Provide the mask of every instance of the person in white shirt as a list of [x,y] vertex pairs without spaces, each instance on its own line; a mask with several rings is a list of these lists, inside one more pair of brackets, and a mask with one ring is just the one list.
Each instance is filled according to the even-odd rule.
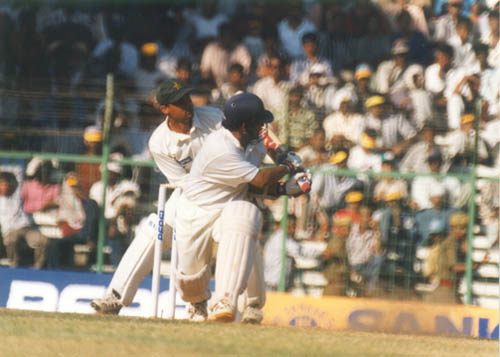
[[393,44],[391,49],[392,59],[382,62],[378,67],[372,82],[375,91],[383,94],[387,94],[404,85],[403,82],[403,75],[407,68],[408,64],[407,60],[408,48],[406,41],[398,38]]
[[462,0],[447,0],[447,9],[448,13],[442,16],[437,20],[434,31],[434,37],[433,35],[435,41],[445,41],[451,37],[454,34],[456,25],[462,6]]
[[296,58],[304,54],[301,41],[304,34],[317,31],[315,25],[306,18],[304,16],[303,10],[300,1],[294,1],[290,4],[287,4],[288,10],[288,14],[278,25],[278,36],[282,47],[291,58]]
[[204,48],[201,59],[200,68],[203,80],[213,78],[219,89],[228,78],[228,70],[231,63],[238,63],[243,66],[245,74],[248,75],[251,63],[251,57],[249,52],[245,45],[238,43],[234,33],[233,26],[227,23],[224,23],[219,26],[219,35],[218,40],[211,42]]
[[[262,226],[262,215],[257,206],[249,201],[248,194],[249,190],[262,194],[276,197],[280,195],[298,195],[309,191],[311,182],[306,172],[296,172],[302,168],[301,162],[296,154],[288,154],[282,158],[279,166],[258,169],[265,155],[265,148],[259,134],[264,124],[272,121],[273,117],[270,111],[265,110],[262,101],[252,93],[242,93],[231,98],[224,106],[224,114],[223,127],[209,135],[194,160],[189,174],[182,185],[182,193],[178,201],[175,222],[179,259],[176,280],[182,299],[198,306],[206,306],[211,295],[209,287],[211,272],[209,264],[212,250],[212,240],[218,241],[218,246],[215,277],[215,302],[208,317],[208,321],[232,322],[235,318],[238,295],[250,284],[249,277],[254,254],[258,254],[257,238]],[[289,172],[292,178],[285,184],[278,181]]]
[[471,23],[469,19],[465,18],[459,18],[456,26],[455,33],[451,37],[447,39],[447,43],[452,46],[454,50],[453,65],[455,67],[469,67],[473,65],[476,60],[472,44],[470,37],[471,29]]
[[350,149],[347,165],[348,169],[354,169],[363,171],[367,171],[369,170],[377,172],[381,171],[381,167],[382,161],[380,155],[376,154],[373,150],[375,147],[375,142],[376,134],[372,129],[367,129],[362,133],[360,143],[361,144],[357,145]]

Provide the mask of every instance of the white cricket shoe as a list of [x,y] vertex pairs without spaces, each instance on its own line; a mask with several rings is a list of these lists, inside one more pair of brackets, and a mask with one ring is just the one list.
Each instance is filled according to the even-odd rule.
[[207,302],[205,299],[204,301],[196,303],[188,303],[188,317],[190,321],[198,322],[202,322],[206,320],[208,316],[207,307]]
[[233,322],[235,318],[235,312],[233,307],[227,300],[223,299],[218,301],[215,305],[212,306],[210,315],[208,317],[208,321],[227,322]]
[[101,299],[94,299],[90,304],[93,309],[98,313],[101,314],[118,315],[123,305],[119,300],[120,296],[117,292],[113,290],[112,294],[108,295]]
[[251,306],[247,306],[244,311],[241,320],[242,323],[249,324],[260,324],[263,319],[263,314],[262,310],[256,307]]

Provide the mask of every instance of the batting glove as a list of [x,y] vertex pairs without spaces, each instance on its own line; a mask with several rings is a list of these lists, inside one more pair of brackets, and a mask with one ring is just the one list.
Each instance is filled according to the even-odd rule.
[[306,193],[310,192],[312,183],[310,171],[305,171],[303,172],[299,172],[291,177],[285,182],[279,183],[278,192],[281,195],[286,195],[296,197]]
[[296,172],[300,172],[304,171],[303,163],[301,158],[294,152],[290,152],[281,155],[278,157],[278,161],[279,165],[287,167],[290,174],[295,174]]

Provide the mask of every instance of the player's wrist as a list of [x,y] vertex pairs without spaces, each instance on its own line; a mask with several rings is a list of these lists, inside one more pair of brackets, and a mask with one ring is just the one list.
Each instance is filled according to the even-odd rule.
[[288,195],[287,194],[286,190],[286,186],[285,182],[278,182],[277,185],[276,192],[278,196]]

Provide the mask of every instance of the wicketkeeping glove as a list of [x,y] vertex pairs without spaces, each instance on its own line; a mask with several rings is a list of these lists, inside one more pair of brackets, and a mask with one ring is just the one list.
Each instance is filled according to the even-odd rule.
[[288,152],[288,153],[280,155],[278,158],[278,164],[284,166],[288,168],[290,174],[295,174],[296,172],[300,172],[304,171],[303,163],[301,158],[294,152]]
[[312,183],[310,171],[306,170],[306,171],[297,173],[291,177],[285,182],[279,183],[278,193],[281,195],[286,195],[290,196],[295,197],[299,196],[310,191]]

